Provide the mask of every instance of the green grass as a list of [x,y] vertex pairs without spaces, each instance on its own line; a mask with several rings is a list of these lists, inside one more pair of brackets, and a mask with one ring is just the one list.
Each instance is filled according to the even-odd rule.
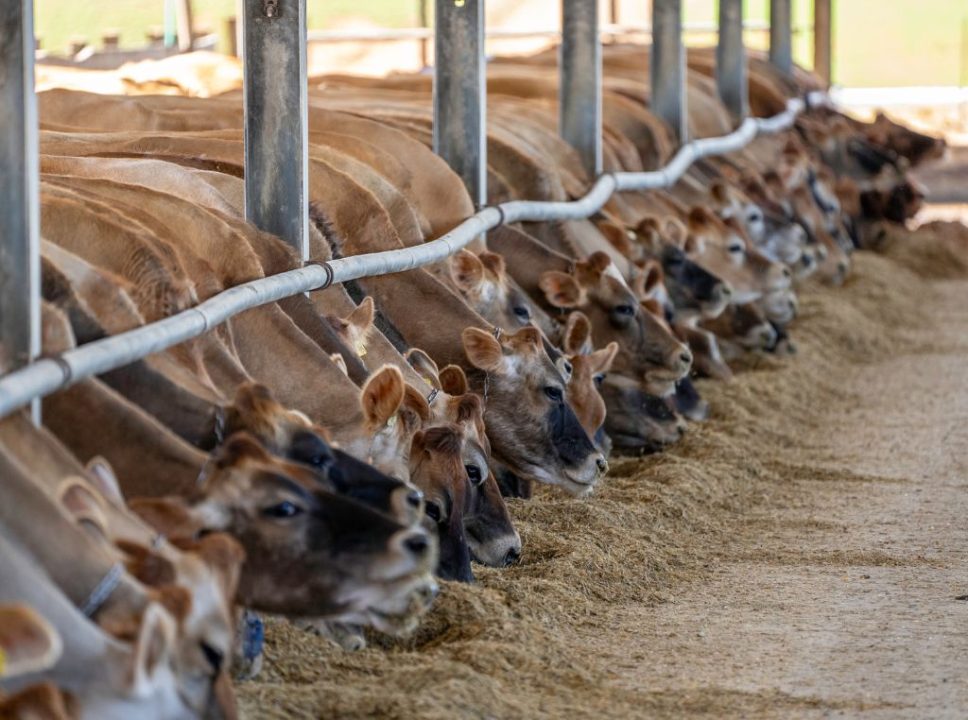
[[[962,25],[968,18],[968,0],[834,0],[834,80],[848,86],[880,86],[918,84],[968,85],[968,48],[963,48]],[[98,45],[103,30],[120,29],[122,46],[133,47],[144,45],[145,31],[151,26],[164,26],[164,0],[35,0],[37,32],[42,36],[44,49],[63,53],[71,36],[81,35]],[[332,27],[339,19],[364,18],[389,28],[417,25],[417,0],[308,0],[310,28]],[[194,0],[196,23],[219,33],[222,19],[235,13],[236,0]],[[685,0],[685,20],[692,22],[715,20],[715,3],[710,0]],[[798,34],[794,42],[795,59],[809,67],[812,60],[812,33]],[[812,21],[812,0],[793,0],[796,25],[809,25]],[[746,0],[746,18],[767,19],[769,0]],[[765,47],[765,33],[748,33],[749,46]],[[695,40],[707,42],[715,41],[712,36]]]

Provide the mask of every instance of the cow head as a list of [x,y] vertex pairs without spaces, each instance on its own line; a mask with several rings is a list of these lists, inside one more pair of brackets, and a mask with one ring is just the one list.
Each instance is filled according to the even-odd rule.
[[607,439],[602,431],[606,414],[606,406],[599,390],[618,351],[618,345],[614,342],[599,350],[592,350],[590,322],[583,313],[576,311],[569,316],[563,334],[563,348],[571,367],[568,383],[569,401],[586,433],[598,443],[600,449],[607,452],[607,448],[597,442],[600,436],[607,445]]
[[334,491],[333,485],[314,469],[271,456],[254,438],[239,432],[218,449],[204,472],[199,490],[190,498],[135,501],[131,507],[170,537],[193,537],[219,531],[229,532],[240,541],[246,553],[239,589],[239,602],[255,609],[295,616],[336,617],[349,613],[361,612],[397,598],[397,588],[424,577],[436,562],[435,541],[421,529],[402,525],[386,515]]
[[615,341],[619,349],[613,361],[613,372],[638,380],[657,394],[668,394],[676,381],[688,373],[692,360],[690,351],[653,317],[642,311],[637,297],[613,267],[607,255],[597,251],[586,260],[577,262],[572,273],[549,271],[541,275],[540,286],[549,304],[562,310],[581,310],[591,322],[593,342],[601,348]]
[[573,494],[584,495],[590,493],[598,479],[607,469],[605,458],[597,451],[568,405],[565,381],[545,350],[541,336],[537,328],[525,328],[512,335],[495,336],[477,328],[466,328],[462,335],[464,350],[471,365],[485,373],[485,419],[488,436],[495,456],[515,473],[529,479],[561,486]]
[[515,332],[521,327],[534,324],[546,333],[553,332],[554,324],[544,311],[538,306],[517,286],[507,273],[504,259],[501,255],[486,251],[477,255],[467,250],[462,250],[450,258],[451,278],[470,307],[490,323],[506,332]]
[[[676,218],[668,218],[662,227],[658,218],[649,216],[640,221],[634,230],[637,241],[647,248],[652,261],[658,263],[662,273],[663,283],[668,292],[670,302],[680,311],[698,311],[703,317],[716,317],[732,299],[732,287],[721,279],[689,258],[684,250],[687,233],[685,226]],[[644,266],[643,271],[644,292],[639,295],[644,299],[654,294],[647,291],[649,278]]]
[[470,489],[461,452],[461,434],[459,429],[452,426],[439,426],[420,431],[414,436],[410,454],[411,475],[425,497],[425,512],[427,523],[437,537],[440,550],[437,572],[442,579],[472,582],[471,555],[465,532],[464,521],[470,507]]
[[696,206],[690,211],[688,221],[688,233],[682,248],[688,257],[713,274],[729,283],[733,290],[732,302],[746,302],[772,290],[789,288],[793,275],[785,265],[771,261],[753,247],[740,223],[733,218],[721,220],[704,207]]
[[601,391],[607,407],[605,429],[617,450],[629,453],[655,452],[679,440],[685,431],[685,423],[669,408],[666,399],[645,393],[640,385],[621,375],[609,373],[603,381]]
[[474,560],[491,567],[503,567],[516,562],[520,558],[521,542],[490,466],[490,444],[485,434],[483,401],[479,395],[468,392],[468,383],[463,370],[457,366],[447,366],[440,374],[438,381],[444,392],[434,405],[439,409],[435,415],[435,424],[447,424],[461,433],[462,458],[470,492],[470,504],[464,520],[467,542]]

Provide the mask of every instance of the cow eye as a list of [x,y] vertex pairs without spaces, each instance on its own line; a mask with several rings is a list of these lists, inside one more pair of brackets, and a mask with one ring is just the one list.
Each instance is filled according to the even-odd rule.
[[593,376],[593,380],[596,386],[600,388],[603,383],[605,378],[605,373],[598,373]]
[[553,386],[547,386],[544,388],[544,392],[548,398],[554,402],[559,403],[563,402],[563,393],[560,387]]
[[531,317],[530,312],[528,308],[524,306],[515,306],[513,309],[514,314],[523,322],[528,322]]
[[279,519],[285,519],[294,517],[302,513],[303,509],[291,501],[284,501],[264,509],[261,513],[267,517]]
[[745,249],[741,244],[735,243],[728,246],[728,252],[735,255],[742,254]]
[[468,477],[472,484],[476,486],[481,484],[484,479],[481,469],[477,465],[469,464],[465,464],[465,469],[467,473]]
[[441,519],[441,510],[439,505],[435,502],[427,500],[425,503],[425,513],[433,522],[439,523]]
[[630,316],[634,315],[635,309],[632,305],[622,304],[615,307],[614,310],[618,315],[626,316]]

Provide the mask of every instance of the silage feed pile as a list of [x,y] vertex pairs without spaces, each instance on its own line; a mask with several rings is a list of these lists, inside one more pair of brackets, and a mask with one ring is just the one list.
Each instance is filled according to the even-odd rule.
[[[265,663],[261,676],[238,687],[244,715],[254,718],[579,718],[676,716],[687,710],[711,711],[708,689],[668,694],[611,683],[616,656],[632,667],[650,652],[648,639],[657,629],[628,627],[625,610],[667,602],[680,592],[703,592],[703,578],[745,515],[795,500],[783,484],[808,472],[823,448],[810,440],[826,410],[858,403],[859,398],[843,380],[845,370],[914,349],[924,350],[923,331],[933,320],[922,308],[940,282],[953,277],[968,277],[968,227],[935,222],[913,232],[894,227],[880,240],[879,253],[856,252],[852,274],[843,288],[810,285],[801,290],[801,312],[791,334],[799,352],[789,357],[760,356],[747,360],[732,383],[700,382],[700,389],[713,408],[710,421],[691,425],[684,441],[662,454],[640,458],[615,457],[602,487],[590,499],[574,500],[553,489],[541,489],[531,501],[511,501],[511,509],[525,545],[521,565],[500,571],[476,567],[477,585],[446,584],[436,606],[413,637],[401,641],[371,636],[368,649],[349,654],[327,641],[280,621],[267,621]],[[716,709],[728,711],[731,698],[722,692],[714,697]]]

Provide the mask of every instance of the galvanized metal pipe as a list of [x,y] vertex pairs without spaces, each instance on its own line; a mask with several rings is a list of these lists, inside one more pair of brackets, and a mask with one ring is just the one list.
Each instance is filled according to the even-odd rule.
[[719,32],[716,59],[716,78],[718,93],[725,106],[738,118],[743,119],[748,111],[747,59],[744,48],[743,29],[743,0],[719,0]]
[[243,22],[245,146],[245,210],[247,219],[261,229],[279,236],[296,249],[303,259],[308,259],[308,124],[306,22],[306,0],[244,0]]
[[487,201],[486,178],[486,87],[484,48],[484,0],[437,0],[435,20],[435,67],[433,89],[433,148],[463,180],[476,206],[483,206]]
[[652,38],[650,72],[650,109],[671,126],[681,142],[687,141],[686,74],[685,50],[682,40],[682,19],[681,0],[654,0],[652,12]]
[[10,0],[0,5],[0,371],[8,371],[25,365],[40,353],[40,309],[38,136],[36,98],[34,91],[34,37],[32,0]]
[[[83,345],[53,358],[43,359],[0,378],[0,417],[4,417],[36,398],[48,395],[77,381],[115,369],[133,361],[199,336],[241,312],[294,295],[324,288],[331,284],[365,277],[409,270],[444,260],[485,232],[502,224],[525,221],[533,222],[585,218],[600,210],[614,192],[663,188],[674,184],[697,158],[740,150],[759,134],[771,134],[789,128],[806,105],[802,100],[794,99],[788,102],[786,111],[770,118],[747,118],[736,131],[723,137],[697,140],[683,146],[666,167],[656,171],[635,173],[610,173],[600,176],[590,191],[583,197],[571,202],[513,201],[484,208],[438,239],[421,245],[383,252],[353,256],[307,266],[233,287],[190,309],[168,318],[127,332]],[[811,93],[805,103],[811,106],[827,103],[825,94]]]
[[559,131],[563,139],[578,151],[584,166],[590,177],[596,177],[602,172],[602,54],[599,36],[598,0],[562,0],[562,42],[559,48],[560,81],[559,86]]
[[792,0],[770,0],[770,36],[769,59],[780,70],[788,74],[792,73],[793,66],[792,55],[792,17],[791,6]]

